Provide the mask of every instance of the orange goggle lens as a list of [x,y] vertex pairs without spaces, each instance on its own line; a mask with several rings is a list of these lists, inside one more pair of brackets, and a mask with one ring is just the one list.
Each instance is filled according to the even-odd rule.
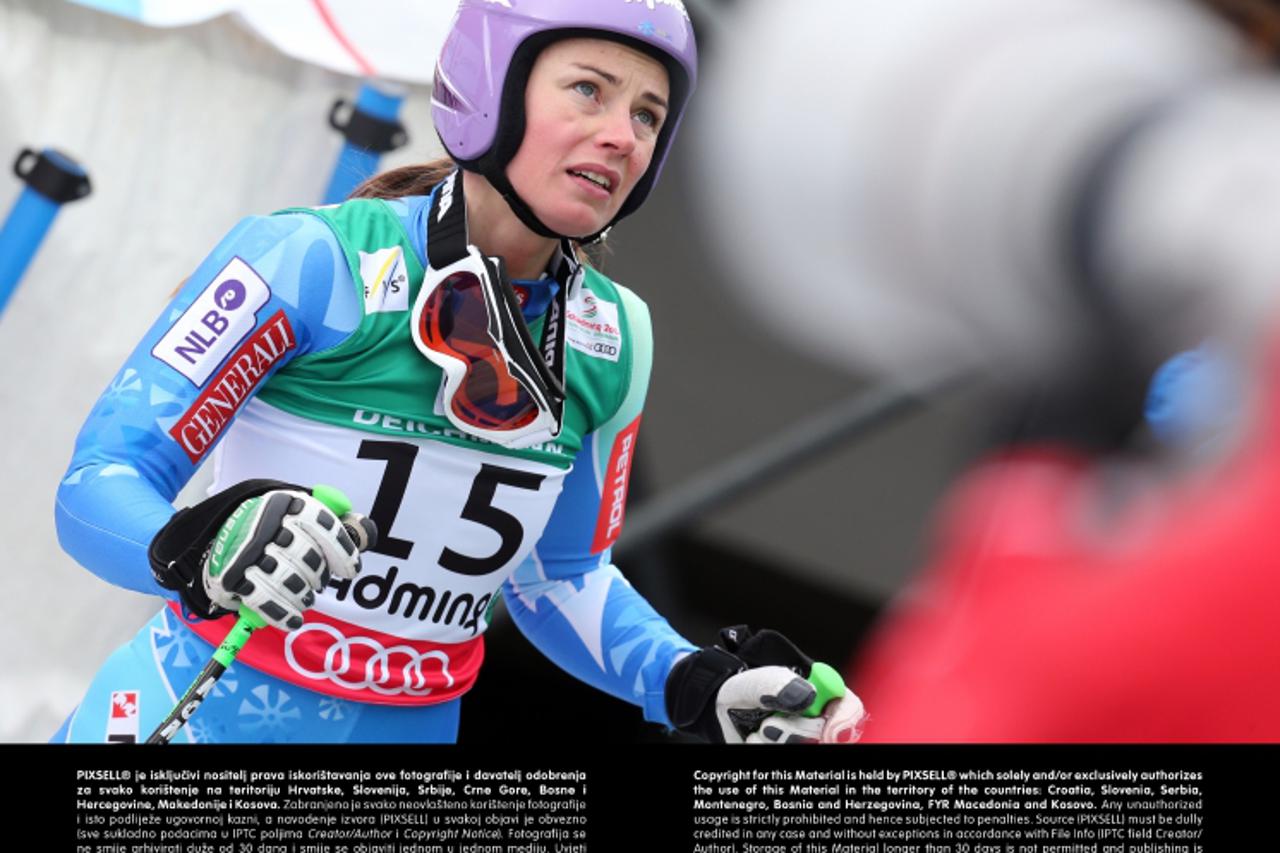
[[472,273],[457,271],[438,285],[428,297],[420,318],[419,337],[433,350],[453,358],[466,365],[464,377],[452,389],[446,372],[446,396],[452,412],[464,422],[485,430],[514,430],[532,423],[541,413],[537,401],[512,374],[508,365],[508,356],[490,334],[489,313],[481,281]]

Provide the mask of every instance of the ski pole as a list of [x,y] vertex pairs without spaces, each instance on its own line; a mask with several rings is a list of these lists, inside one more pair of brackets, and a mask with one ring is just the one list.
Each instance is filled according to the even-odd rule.
[[[149,744],[168,744],[190,718],[212,690],[217,681],[231,665],[254,631],[265,626],[266,622],[261,615],[242,604],[239,610],[237,620],[204,668],[168,715],[159,724],[145,742]],[[360,523],[365,517],[352,512],[351,503],[341,491],[330,486],[318,485],[312,489],[312,495],[336,514],[359,551],[365,551],[375,543],[376,535]]]

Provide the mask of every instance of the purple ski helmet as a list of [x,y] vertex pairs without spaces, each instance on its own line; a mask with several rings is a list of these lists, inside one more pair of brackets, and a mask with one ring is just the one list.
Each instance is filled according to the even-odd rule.
[[518,196],[506,176],[506,169],[522,142],[526,123],[524,96],[532,65],[543,48],[555,41],[575,36],[612,39],[650,54],[667,68],[670,87],[670,111],[656,142],[653,159],[609,226],[638,209],[656,181],[696,81],[697,52],[692,26],[682,0],[461,0],[435,69],[432,99],[434,125],[449,155],[464,168],[485,176],[529,228],[542,235],[592,240],[599,235],[559,235],[547,228]]

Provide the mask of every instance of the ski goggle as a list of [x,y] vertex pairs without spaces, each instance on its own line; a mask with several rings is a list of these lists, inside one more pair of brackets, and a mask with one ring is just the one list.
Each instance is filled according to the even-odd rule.
[[[439,270],[428,268],[411,319],[414,340],[420,352],[443,371],[442,405],[446,416],[459,430],[503,445],[524,447],[555,438],[560,433],[564,396],[563,383],[553,373],[532,340],[513,291],[503,271],[500,259],[486,257],[470,246],[465,257]],[[553,347],[554,359],[563,365],[563,322],[554,315],[558,309],[563,317],[563,287],[544,326],[544,346]]]

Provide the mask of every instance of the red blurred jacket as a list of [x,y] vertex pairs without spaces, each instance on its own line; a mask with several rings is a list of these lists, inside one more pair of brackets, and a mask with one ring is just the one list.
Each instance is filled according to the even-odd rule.
[[[1280,741],[1280,395],[1273,394],[1255,410],[1249,436],[1227,462],[1193,481],[1151,490],[1145,497],[1119,497],[1107,470],[1067,450],[1041,447],[1009,450],[980,464],[954,489],[944,508],[931,564],[880,626],[858,661],[851,681],[870,713],[862,742],[1097,742]],[[1280,359],[1272,359],[1270,388],[1280,390]]]

